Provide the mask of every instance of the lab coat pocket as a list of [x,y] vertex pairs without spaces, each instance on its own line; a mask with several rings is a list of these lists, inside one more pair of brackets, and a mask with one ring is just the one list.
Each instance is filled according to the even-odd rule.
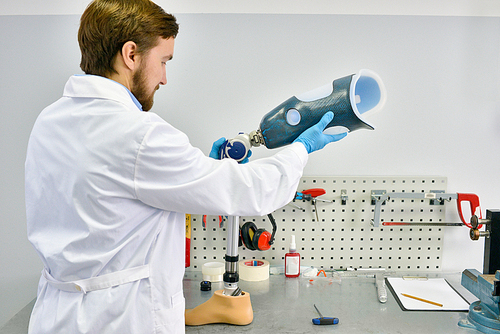
[[184,318],[185,308],[185,299],[182,290],[170,297],[171,304],[169,309],[161,309],[156,311],[157,315],[157,322],[156,333],[166,334],[168,333],[177,334],[185,332],[185,322]]
[[182,304],[182,306],[184,309],[185,299],[183,295],[183,291],[180,291],[172,296],[171,299],[171,304],[172,308],[175,308]]

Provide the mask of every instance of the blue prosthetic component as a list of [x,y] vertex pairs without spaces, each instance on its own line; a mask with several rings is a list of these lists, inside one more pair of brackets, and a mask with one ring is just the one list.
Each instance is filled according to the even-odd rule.
[[250,136],[247,134],[240,132],[235,138],[225,141],[220,147],[219,151],[219,155],[220,159],[230,158],[240,163],[244,163],[248,162],[247,156],[249,158],[251,154],[250,150],[252,146]]
[[[326,127],[342,127],[348,129],[344,132],[362,129],[367,129],[374,130],[373,126],[360,119],[352,107],[350,97],[350,88],[353,75],[333,80],[333,90],[330,95],[311,101],[300,101],[295,95],[265,115],[261,121],[260,128],[266,147],[270,149],[281,147],[290,144],[304,131],[310,127],[318,123],[324,114],[329,111],[334,112],[334,118]],[[379,103],[381,99],[381,92],[376,81],[372,78],[368,77],[360,77],[356,83],[355,94],[364,96],[357,105],[358,113],[363,113],[371,109]]]
[[221,145],[220,152],[220,159],[230,158],[234,160],[239,161],[243,159],[247,154],[247,149],[243,143],[239,142],[235,142],[225,141],[223,145]]

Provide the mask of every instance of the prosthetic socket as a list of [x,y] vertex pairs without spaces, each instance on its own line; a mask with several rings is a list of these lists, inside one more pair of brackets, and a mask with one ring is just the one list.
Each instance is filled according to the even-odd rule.
[[330,111],[334,112],[334,118],[327,126],[324,133],[331,134],[338,134],[363,129],[373,130],[375,128],[361,117],[363,113],[379,111],[385,103],[386,97],[386,90],[379,76],[372,71],[363,69],[359,73],[340,78],[326,85],[309,92],[290,98],[272,110],[263,117],[258,130],[253,131],[249,134],[241,133],[234,138],[225,142],[221,147],[221,157],[229,157],[235,160],[240,161],[244,159],[251,147],[263,145],[270,149],[277,148],[290,144],[304,131],[318,122],[326,112]]

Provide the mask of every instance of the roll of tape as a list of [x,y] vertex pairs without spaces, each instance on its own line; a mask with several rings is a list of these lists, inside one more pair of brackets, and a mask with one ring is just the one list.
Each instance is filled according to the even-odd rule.
[[269,279],[269,269],[270,265],[268,261],[264,260],[240,260],[239,263],[239,275],[240,279],[247,281],[261,281]]
[[225,268],[225,267],[224,263],[216,262],[211,262],[203,264],[202,268],[203,280],[206,281],[215,282],[219,282],[223,280],[223,276]]

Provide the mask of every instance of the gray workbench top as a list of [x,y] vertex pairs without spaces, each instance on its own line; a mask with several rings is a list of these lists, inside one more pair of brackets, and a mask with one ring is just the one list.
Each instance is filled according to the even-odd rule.
[[[286,278],[282,275],[271,275],[267,281],[253,282],[240,281],[239,285],[243,291],[250,293],[254,316],[253,322],[246,326],[238,326],[219,324],[186,327],[186,333],[198,333],[209,334],[227,330],[233,333],[326,333],[334,332],[338,334],[372,333],[399,334],[413,333],[424,334],[444,334],[448,333],[475,334],[479,332],[457,326],[458,321],[467,317],[467,312],[436,312],[402,311],[394,297],[388,292],[388,301],[384,304],[378,302],[374,278],[342,278],[341,283],[317,280],[311,283],[305,278]],[[186,308],[193,308],[209,299],[215,290],[223,289],[222,283],[212,283],[212,291],[200,292],[201,272],[186,272],[184,283],[184,292],[186,300]],[[33,301],[0,329],[0,334],[26,334]],[[470,302],[478,300],[460,285],[460,273],[448,274],[427,274],[431,277],[443,277]],[[313,326],[311,319],[318,316],[312,304],[316,304],[323,315],[339,318],[339,324],[331,326]]]
[[[217,333],[227,330],[233,333],[329,333],[333,331],[338,334],[345,333],[353,334],[360,333],[382,333],[387,334],[396,333],[400,334],[404,333],[433,334],[458,333],[469,334],[478,332],[458,326],[458,321],[467,317],[467,312],[425,311],[402,311],[392,294],[388,290],[388,300],[384,305],[378,301],[374,278],[364,278],[354,277],[342,278],[341,283],[316,280],[311,284],[307,278],[287,278],[282,275],[271,275],[268,281],[256,282],[248,282],[240,280],[239,285],[243,291],[250,293],[254,316],[253,322],[246,326],[236,326],[221,324],[215,324],[199,326],[186,326],[186,333]],[[209,299],[215,290],[223,289],[222,283],[212,284],[212,291],[200,292],[201,272],[187,272],[184,282],[186,308],[193,308]],[[460,285],[460,273],[446,275],[440,274],[431,277],[444,277],[470,302],[477,299]],[[331,326],[317,326],[312,324],[312,318],[318,317],[314,303],[324,316],[339,318],[339,324]]]

